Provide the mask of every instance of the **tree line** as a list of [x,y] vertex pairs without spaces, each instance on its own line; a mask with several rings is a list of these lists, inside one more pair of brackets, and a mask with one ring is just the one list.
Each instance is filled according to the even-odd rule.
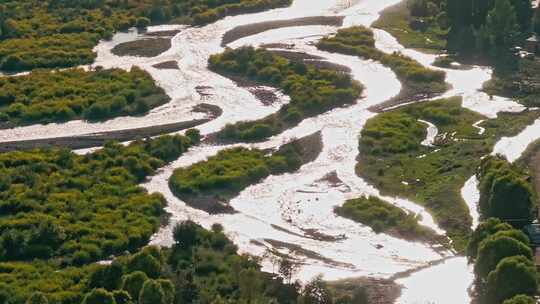
[[536,195],[527,179],[527,174],[518,166],[508,163],[504,158],[497,156],[489,156],[483,159],[477,173],[480,193],[479,211],[483,220],[473,233],[468,246],[467,253],[470,261],[474,263],[475,279],[475,289],[481,303],[502,303],[506,304],[529,303],[534,303],[533,297],[537,294],[538,284],[538,275],[534,259],[534,253],[528,238],[520,229],[525,225],[532,222],[536,208]]

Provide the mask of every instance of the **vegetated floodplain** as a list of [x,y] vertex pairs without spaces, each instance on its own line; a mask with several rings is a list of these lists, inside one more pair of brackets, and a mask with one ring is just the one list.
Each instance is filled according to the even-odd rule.
[[27,302],[27,298],[44,297],[51,303],[79,304],[108,303],[169,304],[174,303],[210,303],[217,298],[234,303],[249,303],[256,299],[264,303],[275,301],[279,303],[292,303],[299,297],[300,287],[278,276],[262,272],[257,259],[250,256],[237,254],[237,248],[224,234],[220,225],[214,225],[210,231],[206,230],[192,222],[183,222],[176,226],[173,233],[174,243],[172,248],[145,247],[133,254],[126,254],[117,258],[107,265],[93,264],[81,267],[59,268],[56,264],[36,261],[29,263],[16,262],[0,263],[0,277],[3,281],[0,285],[0,298],[6,303],[20,304],[27,303],[48,303],[46,302]]
[[146,0],[134,2],[128,1],[75,1],[29,0],[27,1],[12,1],[0,4],[0,69],[10,71],[30,70],[36,68],[62,68],[91,63],[95,57],[92,49],[100,39],[110,39],[114,32],[135,26],[143,28],[151,24],[178,23],[201,25],[213,22],[228,15],[257,12],[263,10],[291,5],[292,0],[238,0],[226,1],[198,0],[178,2],[173,0],[157,1]]
[[381,29],[389,33],[407,48],[412,48],[431,53],[435,52],[439,53],[446,49],[446,41],[448,33],[447,24],[445,24],[445,15],[440,8],[440,0],[430,1],[415,0],[411,1],[403,1],[382,11],[379,18],[373,25],[373,27]]
[[169,181],[170,187],[174,194],[191,206],[212,213],[234,212],[234,209],[228,204],[229,200],[235,197],[248,186],[255,184],[270,175],[275,175],[298,170],[300,166],[316,159],[322,149],[321,134],[317,133],[310,136],[292,142],[283,146],[275,152],[240,147],[221,151],[215,156],[186,168],[176,169]]
[[0,122],[6,127],[36,123],[62,122],[75,119],[84,119],[94,121],[125,115],[136,115],[145,114],[151,109],[168,102],[170,99],[162,89],[156,86],[151,76],[136,66],[129,71],[118,69],[84,71],[83,69],[73,69],[53,71],[37,70],[27,75],[12,77],[0,77]]
[[56,149],[12,152],[0,154],[0,211],[3,215],[0,220],[0,261],[26,261],[36,259],[53,260],[60,265],[81,265],[144,246],[159,226],[161,218],[164,214],[165,199],[159,194],[151,194],[137,185],[166,163],[175,159],[199,139],[197,130],[190,130],[190,137],[178,136],[164,136],[151,140],[134,142],[127,146],[111,142],[105,145],[103,149],[91,154],[79,156],[68,150]]
[[[359,162],[356,171],[384,193],[403,196],[426,207],[441,227],[446,230],[456,249],[464,250],[470,230],[471,220],[468,208],[462,198],[460,191],[467,179],[474,175],[482,157],[490,153],[496,141],[501,137],[516,134],[536,119],[539,115],[538,111],[531,112],[527,111],[520,114],[500,113],[498,118],[485,121],[482,126],[487,130],[482,135],[471,125],[485,117],[461,107],[461,98],[432,101],[402,107],[395,110],[383,113],[368,121],[361,134]],[[419,119],[428,121],[438,126],[439,134],[434,142],[435,147],[427,147],[420,144],[426,137],[426,126]]]
[[333,36],[323,38],[317,43],[317,47],[322,50],[356,56],[366,59],[375,60],[392,69],[403,84],[403,88],[399,99],[405,99],[418,97],[418,95],[429,96],[445,92],[448,88],[448,84],[445,81],[446,76],[444,72],[427,68],[423,66],[415,60],[400,53],[387,54],[381,51],[376,48],[372,30],[362,26],[353,27],[339,30],[337,34]]
[[404,210],[376,197],[363,197],[346,201],[344,205],[335,209],[336,213],[341,216],[345,217],[365,225],[371,228],[377,233],[385,233],[400,238],[408,240],[419,241],[431,243],[445,243],[445,237],[438,236],[432,229],[420,225],[418,216],[404,211]]
[[323,69],[318,69],[302,63],[292,62],[281,56],[276,55],[264,49],[255,49],[251,47],[244,47],[235,50],[227,49],[224,53],[211,56],[208,63],[211,69],[226,76],[235,77],[245,77],[282,89],[284,93],[289,95],[291,99],[290,104],[284,106],[275,114],[259,120],[227,125],[224,130],[218,133],[218,137],[223,140],[252,142],[259,141],[280,133],[286,129],[296,125],[305,118],[316,116],[337,107],[352,104],[359,98],[363,90],[362,85],[354,81],[349,74]]

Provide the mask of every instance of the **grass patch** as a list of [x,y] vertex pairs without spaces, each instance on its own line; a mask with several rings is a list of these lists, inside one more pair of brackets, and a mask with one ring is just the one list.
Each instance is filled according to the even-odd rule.
[[243,190],[249,186],[257,183],[270,175],[275,175],[298,170],[300,166],[315,159],[323,148],[319,133],[310,136],[285,145],[275,152],[243,148],[243,147],[220,151],[217,155],[189,167],[176,169],[169,181],[170,186],[174,194],[191,206],[212,213],[230,212],[234,211],[228,204],[229,200],[235,197]]
[[256,121],[242,122],[232,125],[228,125],[218,133],[218,137],[225,140],[250,142],[263,140],[273,135],[279,134],[286,129],[296,125],[305,118],[316,116],[337,107],[354,103],[363,91],[363,87],[347,74],[325,69],[317,69],[302,63],[294,62],[263,49],[254,49],[250,47],[245,47],[234,50],[228,49],[224,53],[211,56],[208,63],[211,69],[227,76],[248,78],[281,89],[292,98],[290,104],[283,106],[277,113]]
[[111,51],[114,55],[121,56],[153,57],[157,56],[162,53],[170,49],[171,45],[171,38],[146,38],[143,39],[122,43],[115,46]]
[[376,48],[372,30],[362,26],[356,26],[349,28],[339,30],[337,34],[333,36],[323,38],[318,42],[317,47],[322,50],[360,57],[364,59],[369,59],[379,61],[384,65],[392,69],[402,83],[408,95],[426,94],[431,95],[445,92],[448,88],[448,84],[445,81],[446,76],[444,72],[430,69],[423,66],[415,60],[400,53],[387,54],[381,51]]
[[[464,250],[470,230],[471,221],[469,210],[461,196],[460,191],[467,179],[474,175],[482,157],[490,153],[495,143],[500,137],[515,135],[539,116],[539,112],[526,112],[519,114],[500,113],[499,118],[488,120],[482,125],[487,131],[482,135],[471,125],[485,117],[462,108],[460,98],[445,99],[406,106],[392,111],[383,113],[368,121],[361,135],[360,142],[360,152],[357,172],[384,193],[403,196],[426,207],[441,227],[446,230],[456,249]],[[426,137],[425,127],[419,124],[418,119],[429,121],[438,126],[439,134],[435,142],[436,147],[426,147],[420,144]]]
[[363,197],[346,201],[344,205],[335,209],[337,214],[355,221],[370,227],[377,233],[386,233],[390,235],[408,240],[419,241],[434,243],[444,241],[444,237],[440,237],[432,230],[419,224],[419,216],[407,213],[402,209],[375,197]]
[[[396,38],[401,44],[407,48],[411,48],[416,49],[430,53],[440,53],[446,49],[446,38],[449,30],[441,29],[437,22],[433,20],[435,18],[415,18],[410,15],[410,11],[407,5],[407,1],[401,1],[401,2],[382,11],[378,20],[373,25],[373,27],[384,30]],[[415,22],[420,23],[422,28],[415,30],[410,26]]]
[[0,120],[10,126],[40,123],[60,122],[77,119],[95,120],[103,120],[124,115],[138,115],[147,113],[151,109],[166,103],[169,99],[164,90],[156,86],[151,76],[146,72],[137,67],[133,67],[130,72],[118,69],[87,71],[80,69],[72,69],[52,72],[41,70],[22,76],[0,78]]

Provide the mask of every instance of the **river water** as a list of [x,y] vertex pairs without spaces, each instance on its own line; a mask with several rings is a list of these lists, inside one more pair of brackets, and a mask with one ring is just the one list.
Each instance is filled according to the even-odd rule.
[[[317,50],[312,43],[324,35],[336,32],[338,28],[327,26],[302,26],[271,30],[234,41],[228,46],[235,47],[279,42],[294,46],[293,50],[323,57],[329,62],[350,67],[352,76],[366,87],[365,93],[356,105],[337,109],[304,121],[297,126],[262,143],[241,146],[260,148],[274,148],[290,141],[321,131],[324,149],[316,160],[301,167],[297,172],[269,177],[244,191],[230,202],[237,214],[213,215],[191,208],[172,194],[168,186],[168,180],[175,168],[187,166],[203,160],[230,146],[199,146],[193,148],[176,161],[161,170],[143,186],[153,192],[161,192],[168,201],[167,211],[172,214],[170,223],[153,236],[152,244],[168,245],[172,243],[171,229],[179,221],[191,219],[208,228],[214,223],[222,224],[227,234],[243,252],[266,257],[263,261],[264,269],[272,272],[275,268],[267,251],[272,250],[295,257],[303,265],[295,277],[305,282],[321,272],[327,280],[364,276],[386,278],[415,269],[422,269],[396,281],[404,287],[397,304],[450,304],[470,302],[468,290],[473,280],[472,271],[464,258],[425,244],[406,241],[383,234],[376,234],[369,228],[335,215],[334,208],[349,199],[365,195],[380,197],[409,212],[422,215],[422,224],[443,234],[428,212],[413,202],[396,197],[382,196],[376,188],[357,176],[354,169],[358,152],[358,137],[366,121],[376,115],[368,109],[397,95],[402,88],[394,73],[377,62]],[[171,102],[153,110],[145,117],[122,117],[99,123],[79,121],[41,126],[30,126],[0,131],[0,141],[7,141],[82,134],[135,128],[202,118],[204,114],[192,112],[193,107],[202,102],[218,106],[224,110],[220,117],[199,127],[203,135],[218,131],[228,123],[261,118],[277,111],[289,98],[277,92],[279,101],[270,105],[261,104],[247,89],[239,87],[232,81],[207,70],[208,56],[223,51],[220,41],[226,32],[236,27],[265,21],[286,20],[310,16],[344,16],[344,27],[355,25],[370,26],[383,9],[395,4],[401,0],[295,0],[291,7],[272,10],[261,13],[229,17],[204,27],[163,26],[151,27],[149,31],[177,29],[182,31],[172,39],[171,49],[155,57],[149,58],[115,56],[110,51],[116,44],[143,38],[136,32],[119,33],[110,41],[100,43],[95,49],[99,56],[93,66],[114,67],[126,69],[136,65],[148,71],[171,98]],[[491,98],[478,90],[491,76],[491,70],[484,67],[474,67],[468,70],[445,70],[452,89],[444,96],[464,96],[463,106],[491,118],[501,111],[522,111],[524,107],[511,100],[495,96]],[[496,151],[505,153],[510,160],[517,158],[529,143],[540,137],[540,120],[514,138],[504,138],[497,144]],[[385,52],[400,51],[430,67],[436,57],[404,48],[389,33],[375,29],[376,47]],[[462,194],[471,211],[474,226],[478,224],[476,179],[472,177],[464,186]],[[160,70],[151,66],[170,60],[178,61],[179,70]],[[431,144],[438,131],[430,122],[425,122],[430,129],[425,144]],[[198,91],[202,85],[208,95],[201,96]],[[337,182],[324,178],[330,175],[337,177]],[[325,238],[314,237],[313,231]]]

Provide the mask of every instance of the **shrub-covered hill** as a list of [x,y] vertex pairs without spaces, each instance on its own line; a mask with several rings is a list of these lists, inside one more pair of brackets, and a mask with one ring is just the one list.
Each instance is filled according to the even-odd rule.
[[166,103],[169,99],[164,90],[156,86],[151,76],[146,72],[137,67],[133,67],[130,72],[118,69],[87,71],[80,69],[59,70],[52,72],[41,70],[37,70],[27,75],[12,77],[0,77],[0,120],[6,126],[67,121],[75,119],[101,120],[124,115],[135,115],[147,113],[150,109]]

